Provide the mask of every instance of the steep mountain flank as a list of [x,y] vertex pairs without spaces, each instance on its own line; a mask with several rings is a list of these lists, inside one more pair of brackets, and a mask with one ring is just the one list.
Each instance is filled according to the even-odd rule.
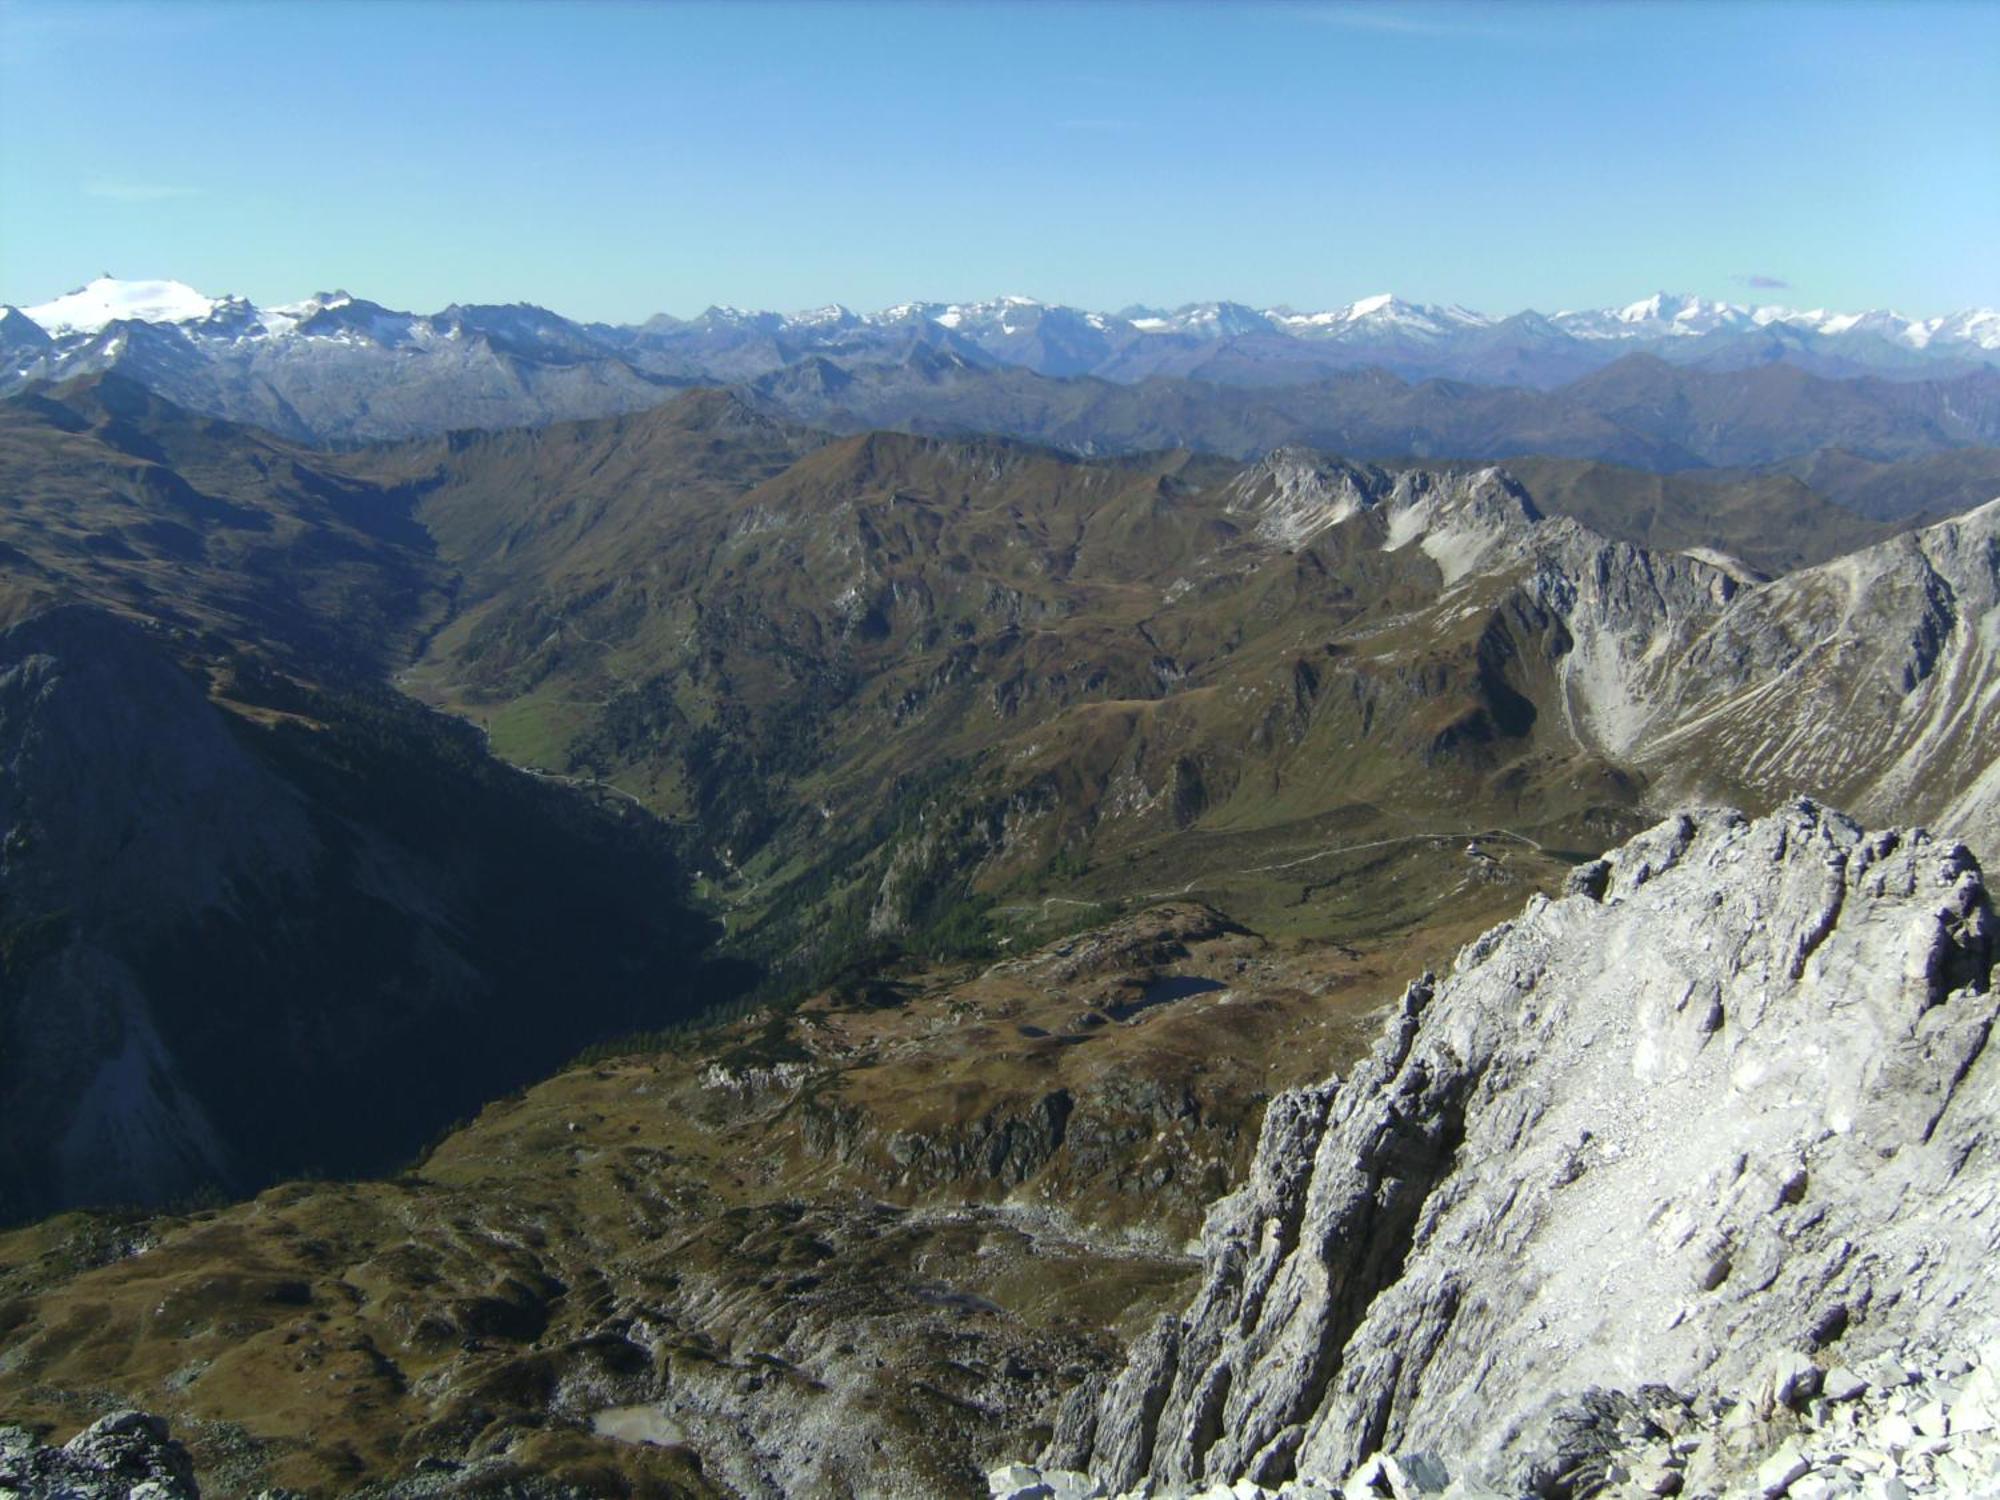
[[1619,1393],[1660,1385],[1694,1398],[1746,1390],[1776,1356],[1850,1365],[1885,1351],[1971,1343],[2000,1329],[2000,1296],[1987,1272],[2000,1237],[2000,1058],[1987,1042],[1996,1016],[1992,973],[2000,936],[1977,866],[1964,847],[1916,832],[1872,832],[1803,801],[1755,822],[1714,810],[1680,814],[1579,873],[1564,899],[1542,900],[1464,949],[1449,976],[1413,983],[1371,1057],[1350,1076],[1280,1097],[1271,1106],[1250,1180],[1213,1210],[1203,1238],[1204,1284],[1183,1315],[1163,1320],[1109,1385],[1082,1384],[1066,1398],[1047,1460],[1122,1488],[1147,1478],[1172,1495],[1241,1477],[1273,1484],[1299,1474],[1336,1486],[1372,1452],[1432,1452],[1456,1474],[1490,1480],[1510,1494],[1582,1493]]
[[198,689],[135,627],[73,607],[17,625],[0,637],[0,820],[5,822],[5,1176],[0,1207],[8,1219],[78,1201],[152,1200],[238,1177],[235,1153],[176,1068],[139,972],[153,933],[196,928],[203,913],[304,874],[318,852],[299,801],[243,751]]
[[1623,743],[1607,735],[1607,748],[1644,768],[1664,785],[1766,801],[1799,786],[1844,800],[1870,818],[1921,818],[1970,839],[1982,850],[2000,847],[2000,771],[1992,748],[2000,741],[2000,500],[1963,515],[1738,594],[1711,621],[1644,661],[1627,660],[1623,673],[1634,705]]
[[483,759],[468,732],[408,704],[318,692],[246,667],[224,668],[217,696],[183,664],[189,643],[84,607],[67,605],[0,632],[0,1065],[0,1219],[76,1203],[159,1202],[203,1190],[252,1187],[284,1172],[380,1170],[405,1158],[446,1123],[607,1034],[684,1018],[729,993],[725,978],[701,967],[708,925],[686,910],[675,865],[653,834]]
[[375,681],[405,659],[413,641],[446,612],[452,583],[404,500],[346,472],[332,456],[178,408],[131,381],[107,375],[0,401],[0,618],[15,619],[54,602],[84,602],[159,622],[315,678]]

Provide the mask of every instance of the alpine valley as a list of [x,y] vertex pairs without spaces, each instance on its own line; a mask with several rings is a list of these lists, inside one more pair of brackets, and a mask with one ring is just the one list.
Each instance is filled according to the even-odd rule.
[[337,292],[277,308],[108,277],[0,320],[0,1411],[0,1495],[417,1496],[1790,1496],[2000,1494],[2000,1056],[1992,1046],[2000,935],[1980,866],[2000,845],[2000,316],[1805,312],[1660,296],[1617,309],[1499,317],[1378,297],[1315,313],[1217,303],[1100,315],[1023,299],[585,326],[525,305],[404,314]]

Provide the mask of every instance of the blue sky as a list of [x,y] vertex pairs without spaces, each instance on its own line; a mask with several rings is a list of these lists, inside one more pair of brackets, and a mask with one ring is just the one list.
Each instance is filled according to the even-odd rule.
[[1384,290],[1495,311],[1618,303],[1656,290],[1925,314],[2000,302],[2000,5],[1643,4],[835,5],[434,4],[387,0],[316,4],[0,3],[0,301],[39,302],[105,270],[281,301],[333,286],[419,311],[458,301],[535,301],[576,317],[623,320],[723,303],[784,308],[1021,293],[1103,308],[1219,297],[1320,308]]

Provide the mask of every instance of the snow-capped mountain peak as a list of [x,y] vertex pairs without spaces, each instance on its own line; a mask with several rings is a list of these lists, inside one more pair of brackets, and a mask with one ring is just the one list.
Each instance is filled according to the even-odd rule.
[[323,314],[351,306],[355,300],[344,289],[330,292],[321,292],[297,302],[256,309],[255,323],[265,337],[280,337],[294,333],[300,326]]
[[795,313],[787,321],[794,328],[827,329],[851,327],[860,321],[850,309],[839,303],[830,303]]
[[321,312],[333,310],[352,304],[355,300],[346,290],[335,290],[330,292],[320,292],[294,303],[278,305],[262,310],[268,314],[276,314],[303,321]]
[[1391,293],[1378,293],[1334,309],[1315,312],[1299,312],[1286,308],[1275,308],[1267,315],[1271,321],[1293,333],[1305,336],[1350,338],[1375,333],[1415,336],[1420,339],[1437,339],[1463,330],[1488,326],[1495,320],[1461,306],[1413,303]]
[[1187,304],[1173,310],[1135,308],[1115,319],[1106,319],[1102,327],[1121,322],[1145,334],[1170,333],[1192,335],[1208,339],[1228,338],[1250,333],[1268,333],[1272,327],[1272,316],[1241,303],[1214,301]]
[[1657,291],[1652,296],[1626,305],[1616,310],[1612,315],[1617,321],[1630,324],[1662,321],[1665,316],[1665,309],[1670,299],[1669,294]]
[[1982,307],[1927,321],[1927,339],[1940,338],[1958,339],[1985,350],[2000,350],[2000,310]]
[[1759,326],[1759,321],[1747,307],[1688,294],[1657,292],[1646,298],[1612,309],[1557,312],[1550,321],[1573,336],[1589,339],[1674,338],[1698,336],[1724,330]]
[[959,327],[1003,321],[1012,314],[1042,310],[1049,305],[1031,297],[1010,294],[978,301],[942,303],[926,302],[902,304],[879,315],[877,319],[886,321],[917,314],[946,327]]
[[185,283],[171,280],[123,280],[106,275],[51,301],[20,310],[52,336],[98,333],[114,321],[133,320],[154,323],[183,323],[204,321],[230,300],[210,298]]

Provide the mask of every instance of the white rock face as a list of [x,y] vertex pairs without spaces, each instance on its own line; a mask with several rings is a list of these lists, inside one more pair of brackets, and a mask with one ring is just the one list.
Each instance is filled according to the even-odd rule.
[[1255,517],[1254,534],[1276,545],[1296,548],[1328,528],[1362,513],[1377,503],[1391,482],[1381,470],[1354,465],[1305,448],[1278,448],[1247,469],[1230,486],[1227,508],[1230,512]]
[[[1564,720],[1576,743],[1647,773],[1657,802],[1718,799],[1766,806],[1802,788],[1875,821],[1922,820],[1989,852],[2000,848],[2000,502],[1768,582],[1718,560],[1613,542],[1568,518],[1543,518],[1503,470],[1469,474],[1403,473],[1368,503],[1386,519],[1386,547],[1418,546],[1438,564],[1445,585],[1440,608],[1458,608],[1464,590],[1512,577],[1527,600],[1559,622],[1566,643],[1554,662]],[[1266,516],[1275,516],[1282,489],[1272,488]]]
[[1653,703],[1640,762],[1670,782],[1680,764],[1731,765],[1743,790],[1772,794],[1787,786],[1810,786],[1869,817],[1925,817],[1989,850],[2000,835],[2000,781],[1993,747],[2000,742],[2000,500],[1952,519],[1734,595],[1731,604],[1678,648],[1663,652],[1641,690]]
[[1249,1182],[1214,1208],[1204,1238],[1206,1284],[1183,1316],[1162,1321],[1107,1390],[1079,1387],[1064,1404],[1045,1465],[1088,1472],[1111,1493],[1148,1481],[1161,1493],[1194,1493],[1214,1484],[1308,1480],[1337,1489],[1371,1453],[1446,1455],[1454,1479],[1511,1493],[1561,1492],[1623,1393],[1661,1384],[1697,1397],[1770,1385],[1767,1405],[1816,1386],[1822,1364],[1852,1365],[1916,1341],[1940,1348],[2000,1332],[1999,1054],[1989,1046],[1996,927],[1978,867],[1964,847],[1916,832],[1871,832],[1806,802],[1754,822],[1724,810],[1679,814],[1578,875],[1575,894],[1529,907],[1464,950],[1448,978],[1414,983],[1371,1058],[1351,1076],[1274,1100]]
[[1413,542],[1437,564],[1447,589],[1474,574],[1502,567],[1529,546],[1543,520],[1524,488],[1497,467],[1464,474],[1435,475],[1417,470],[1399,475],[1393,491],[1384,501],[1388,521],[1387,550],[1396,550]]
[[1334,526],[1373,511],[1380,517],[1384,550],[1395,551],[1414,545],[1437,564],[1447,591],[1470,576],[1521,563],[1539,543],[1559,547],[1562,539],[1582,538],[1587,545],[1610,545],[1572,522],[1546,522],[1523,487],[1497,466],[1466,472],[1408,469],[1393,474],[1376,466],[1356,464],[1306,448],[1285,447],[1246,468],[1228,487],[1227,513],[1253,518],[1253,535],[1272,545],[1296,549]]

